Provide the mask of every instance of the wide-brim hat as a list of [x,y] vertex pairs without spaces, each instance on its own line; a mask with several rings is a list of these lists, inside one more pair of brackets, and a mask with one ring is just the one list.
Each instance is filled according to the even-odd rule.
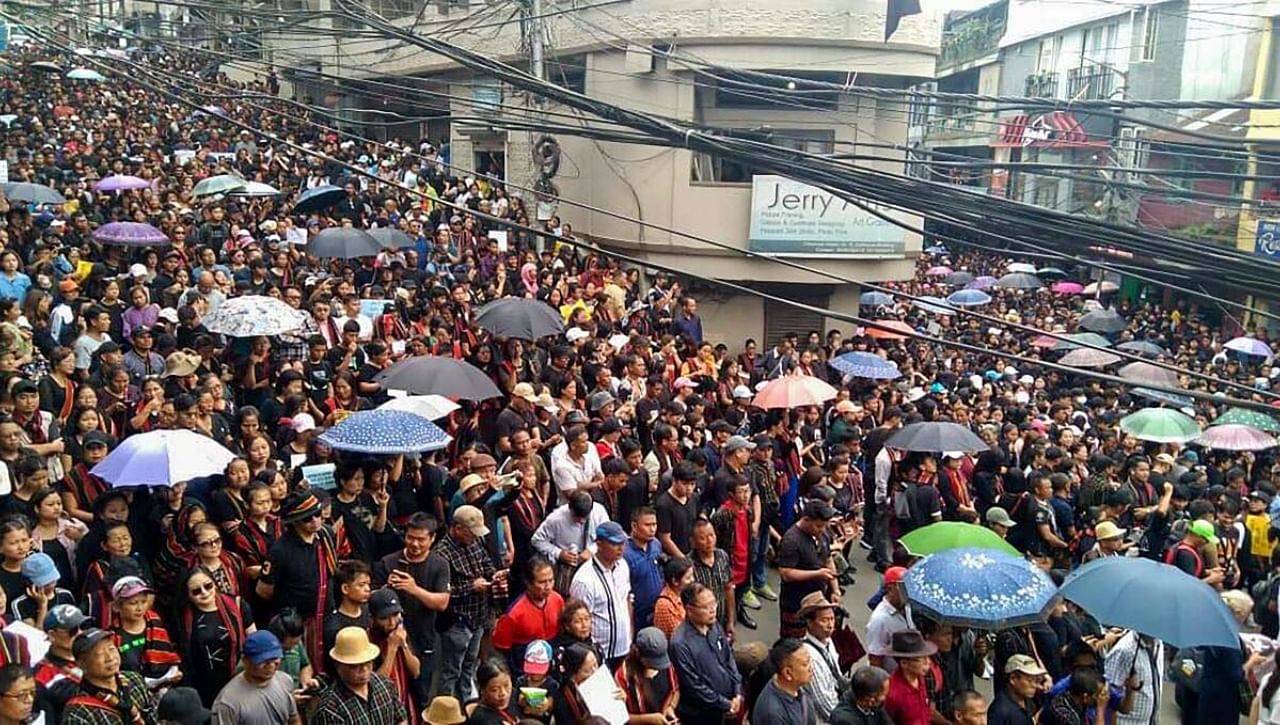
[[162,374],[163,378],[174,377],[184,377],[195,373],[200,362],[185,352],[177,351],[170,354],[165,362],[165,368]]
[[463,712],[461,706],[454,696],[442,695],[434,698],[422,714],[423,721],[430,725],[459,725],[466,722],[468,718]]
[[370,642],[367,631],[362,628],[353,626],[341,629],[336,636],[335,643],[329,652],[330,657],[337,663],[350,665],[361,665],[375,660],[380,655],[380,649]]
[[281,522],[287,525],[304,521],[321,512],[322,506],[316,497],[308,491],[300,491],[290,495],[282,502],[281,511]]
[[920,632],[915,630],[903,630],[893,634],[891,641],[891,650],[888,654],[893,657],[909,658],[926,657],[931,656],[939,650],[934,643],[927,641]]

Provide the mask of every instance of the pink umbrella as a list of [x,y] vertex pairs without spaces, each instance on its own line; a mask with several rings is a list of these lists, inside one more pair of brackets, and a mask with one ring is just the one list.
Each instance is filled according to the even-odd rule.
[[790,374],[766,383],[751,401],[753,406],[763,409],[793,409],[798,407],[819,406],[835,397],[837,393],[836,389],[816,377],[800,374]]
[[1031,343],[1032,346],[1042,348],[1053,348],[1060,342],[1057,338],[1047,335],[1040,335],[1034,339]]
[[1225,424],[1208,427],[1194,442],[1200,445],[1213,449],[1239,451],[1256,451],[1271,448],[1280,444],[1277,439],[1262,431],[1247,425],[1237,424]]
[[1084,289],[1083,285],[1075,282],[1066,281],[1062,281],[1054,284],[1051,289],[1054,293],[1062,295],[1074,295],[1082,293]]
[[946,276],[952,274],[953,270],[949,267],[940,265],[929,268],[926,272],[926,275],[936,277]]

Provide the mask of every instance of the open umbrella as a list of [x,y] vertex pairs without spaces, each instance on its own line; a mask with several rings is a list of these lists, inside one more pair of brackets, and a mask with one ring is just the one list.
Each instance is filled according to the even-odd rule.
[[1262,431],[1247,425],[1235,424],[1225,424],[1208,427],[1193,443],[1213,449],[1236,451],[1256,451],[1268,449],[1276,446],[1278,442],[1276,438]]
[[306,244],[307,252],[323,259],[352,259],[377,256],[385,247],[366,231],[352,227],[333,227],[323,230],[311,237]]
[[985,290],[995,286],[998,280],[995,277],[986,275],[976,277],[965,286],[972,289]]
[[227,299],[215,310],[202,319],[203,325],[211,332],[237,338],[278,335],[298,330],[305,325],[309,316],[306,312],[294,308],[280,299],[262,295],[246,295]]
[[880,325],[892,329],[884,329],[872,327],[868,327],[864,328],[864,335],[875,339],[888,340],[903,340],[915,335],[915,329],[906,323],[898,320],[876,320],[875,322]]
[[983,549],[999,551],[1015,556],[1020,556],[1019,552],[1003,538],[990,529],[978,525],[954,521],[940,521],[915,530],[900,538],[900,543],[913,555],[924,556],[952,549],[965,548]]
[[1120,429],[1140,440],[1162,443],[1187,443],[1200,435],[1200,429],[1195,420],[1180,412],[1169,408],[1145,408],[1122,418],[1119,422]]
[[964,451],[983,451],[990,448],[985,442],[966,427],[955,423],[934,421],[909,424],[896,431],[886,439],[884,445],[894,449],[922,452]]
[[1194,399],[1190,397],[1144,387],[1135,387],[1130,391],[1133,395],[1180,408],[1188,407],[1194,404]]
[[962,286],[968,284],[976,278],[972,273],[962,270],[953,272],[945,277],[944,282],[950,286]]
[[32,70],[35,70],[46,73],[51,73],[62,74],[64,71],[60,65],[49,61],[36,61],[34,62],[28,63],[27,67]]
[[231,174],[221,174],[204,179],[197,183],[192,191],[192,195],[197,198],[225,194],[246,188],[246,180]]
[[136,486],[170,486],[184,481],[222,473],[235,454],[210,438],[185,429],[152,431],[128,436],[92,469],[91,473],[110,483],[115,487]]
[[893,304],[893,297],[889,294],[877,291],[873,291],[860,294],[859,303],[860,306],[881,306]]
[[936,244],[922,250],[926,253],[936,256],[948,256],[950,253],[946,247],[940,244]]
[[226,193],[228,196],[249,197],[253,198],[262,197],[268,197],[280,195],[282,192],[277,189],[273,186],[260,182],[249,180],[245,180],[242,188],[232,190]]
[[913,611],[943,623],[987,630],[1003,630],[1043,621],[1054,600],[1056,588],[1048,575],[1027,559],[1000,551],[981,548],[956,548],[930,555],[910,568],[902,581]]
[[990,295],[980,290],[971,289],[958,290],[947,297],[947,301],[950,305],[963,307],[984,305],[990,303],[992,299]]
[[396,410],[407,412],[433,421],[446,417],[460,408],[458,404],[441,395],[415,395],[393,398],[379,407],[379,409]]
[[1128,628],[1163,641],[1174,647],[1214,646],[1239,649],[1239,629],[1234,617],[1215,589],[1175,567],[1142,557],[1103,557],[1085,564],[1067,576],[1057,594],[1079,606],[1105,626]]
[[1246,336],[1234,338],[1223,345],[1226,348],[1247,355],[1261,357],[1269,357],[1273,356],[1273,351],[1267,344],[1255,338]]
[[1038,289],[1043,287],[1043,282],[1033,274],[1025,272],[1015,272],[1001,276],[997,281],[995,286],[1011,289],[1030,290]]
[[391,227],[380,227],[375,229],[369,230],[369,234],[375,238],[382,246],[388,249],[403,249],[415,246],[416,240],[411,236],[402,230]]
[[1115,282],[1105,281],[1091,283],[1083,288],[1082,293],[1088,295],[1112,293],[1118,291],[1119,287]]
[[516,338],[526,340],[537,340],[544,337],[562,334],[564,330],[564,321],[559,311],[539,300],[511,297],[490,301],[479,309],[475,319],[477,325],[497,337]]
[[798,407],[819,406],[836,397],[837,390],[817,377],[801,374],[788,374],[767,382],[754,397],[751,404],[759,409],[793,409]]
[[830,360],[828,365],[845,376],[878,380],[892,380],[901,377],[901,373],[894,364],[872,353],[857,351],[840,355]]
[[451,442],[452,438],[428,419],[409,412],[379,408],[353,413],[319,436],[318,440],[328,446],[337,450],[384,455],[432,451],[444,448]]
[[1151,342],[1140,340],[1133,340],[1116,345],[1117,349],[1122,350],[1140,355],[1152,357],[1167,357],[1168,353],[1163,347]]
[[926,276],[939,277],[947,276],[953,272],[951,268],[943,265],[940,265],[929,268],[926,272]]
[[113,192],[151,188],[153,182],[135,176],[119,174],[113,174],[98,181],[94,186],[94,190],[100,193],[105,192]]
[[1073,295],[1080,294],[1084,291],[1084,287],[1078,283],[1069,281],[1061,281],[1053,284],[1050,291],[1060,295]]
[[1067,339],[1060,340],[1056,340],[1052,348],[1059,351],[1077,349],[1083,344],[1086,344],[1099,347],[1111,347],[1111,342],[1104,337],[1095,333],[1087,332],[1083,333],[1074,333],[1063,336]]
[[66,198],[54,189],[45,185],[25,182],[12,182],[4,185],[4,192],[8,200],[37,205],[49,204],[54,205],[66,203]]
[[1034,274],[1038,271],[1034,264],[1018,262],[1007,264],[1006,269],[1006,273],[1019,273]]
[[1068,352],[1059,359],[1060,364],[1083,368],[1101,368],[1119,362],[1123,357],[1104,351],[1087,348],[1079,348]]
[[170,241],[163,231],[149,224],[137,222],[120,221],[106,224],[94,230],[91,235],[93,239],[105,244],[141,247],[167,245]]
[[293,208],[296,213],[307,214],[325,209],[335,205],[345,197],[346,193],[343,188],[332,185],[321,185],[302,193]]
[[453,399],[479,401],[502,396],[501,392],[489,377],[479,369],[468,363],[448,357],[432,356],[415,356],[393,364],[376,375],[375,379],[387,389],[402,390],[414,395],[438,394]]
[[105,76],[95,70],[86,68],[75,68],[68,72],[65,77],[69,79],[98,82],[106,80]]
[[1180,387],[1177,375],[1174,371],[1146,362],[1132,362],[1121,367],[1118,372],[1119,376],[1127,381],[1141,385],[1168,388],[1175,388]]
[[1121,315],[1112,308],[1090,312],[1082,316],[1077,325],[1084,330],[1102,333],[1113,333],[1125,329],[1127,323]]
[[1068,276],[1067,272],[1059,268],[1053,267],[1046,267],[1035,270],[1035,274],[1041,277],[1056,278],[1060,279]]
[[1231,408],[1216,418],[1210,423],[1210,427],[1231,424],[1245,425],[1255,429],[1271,433],[1280,433],[1280,422],[1274,417],[1262,411],[1240,408]]
[[916,307],[932,314],[947,316],[953,316],[957,313],[951,308],[946,299],[932,296],[923,296],[911,303]]

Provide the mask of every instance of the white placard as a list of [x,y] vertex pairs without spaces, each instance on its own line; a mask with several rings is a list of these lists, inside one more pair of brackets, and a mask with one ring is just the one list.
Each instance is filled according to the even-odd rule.
[[488,238],[497,241],[499,252],[504,254],[508,252],[508,232],[504,230],[494,230],[488,232]]
[[7,160],[0,160],[0,183],[9,183],[9,169]]
[[586,681],[578,685],[579,692],[591,715],[604,718],[612,725],[626,725],[630,717],[624,700],[618,699],[617,694],[619,690],[608,669],[602,663]]

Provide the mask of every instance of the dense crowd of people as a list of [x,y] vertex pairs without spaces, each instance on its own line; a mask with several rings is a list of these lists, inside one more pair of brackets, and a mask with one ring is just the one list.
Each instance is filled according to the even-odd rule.
[[[988,322],[898,300],[863,312],[990,351],[981,355],[875,329],[829,327],[762,342],[703,327],[696,299],[682,281],[575,248],[570,223],[536,219],[495,170],[474,176],[450,167],[431,141],[361,142],[269,112],[246,99],[196,113],[119,77],[100,83],[67,80],[15,56],[0,84],[9,179],[53,187],[67,202],[38,206],[0,198],[0,612],[0,723],[432,723],[745,722],[789,724],[1159,723],[1168,689],[1187,723],[1280,722],[1275,666],[1280,557],[1275,556],[1278,462],[1273,451],[1237,453],[1146,442],[1117,429],[1120,416],[1155,403],[1122,385],[1041,365],[1061,351],[1000,321],[1068,334],[1090,305],[1081,296],[992,288]],[[988,634],[913,614],[902,580],[914,560],[897,539],[940,520],[986,525],[1056,578],[1098,557],[1135,556],[1166,562],[1218,589],[1240,623],[1261,629],[1242,649],[1173,653],[1144,633],[1103,627],[1071,602],[1057,603],[1045,622]],[[465,360],[490,378],[502,395],[461,406],[439,423],[453,438],[444,450],[376,457],[330,450],[319,433],[392,397],[379,375],[396,362],[421,355]],[[1280,366],[1222,348],[1232,324],[1190,300],[1142,298],[1111,301],[1128,324],[1109,338],[1158,345],[1185,389],[1265,401]],[[127,437],[167,428],[195,431],[236,454],[220,475],[161,488],[113,487],[92,470]],[[226,338],[201,322],[232,297],[270,295],[307,314],[304,327],[275,337]],[[562,314],[564,334],[537,340],[496,339],[475,322],[478,307],[502,296],[542,301]],[[357,260],[317,258],[306,244],[320,228],[400,228],[414,244]],[[988,449],[905,453],[884,444],[903,424],[952,420],[980,435]],[[764,410],[751,404],[761,384],[788,375],[814,375],[839,389],[824,405]],[[904,293],[946,295],[932,264],[999,276],[1011,259],[959,249],[922,258]],[[110,221],[142,221],[163,230],[169,244],[138,248],[97,242],[92,232]],[[192,196],[196,182],[225,172],[281,189],[281,196]],[[872,352],[898,369],[895,380],[846,379],[828,363],[849,351]],[[137,51],[131,61],[167,75],[200,71],[195,56]],[[296,213],[297,194],[330,183],[347,193],[320,211]],[[878,593],[866,604],[842,597],[855,576],[883,575]],[[118,193],[95,190],[109,174],[137,175],[151,187]],[[1210,396],[1187,402],[1203,426],[1225,411]],[[226,89],[276,93],[274,80],[242,85],[213,75]],[[754,620],[763,607],[778,607],[778,633]],[[268,133],[323,154],[314,158],[268,140]],[[333,463],[331,487],[302,474]],[[1180,664],[1195,656],[1196,676],[1179,678]],[[227,119],[250,123],[265,135],[238,131]]]

